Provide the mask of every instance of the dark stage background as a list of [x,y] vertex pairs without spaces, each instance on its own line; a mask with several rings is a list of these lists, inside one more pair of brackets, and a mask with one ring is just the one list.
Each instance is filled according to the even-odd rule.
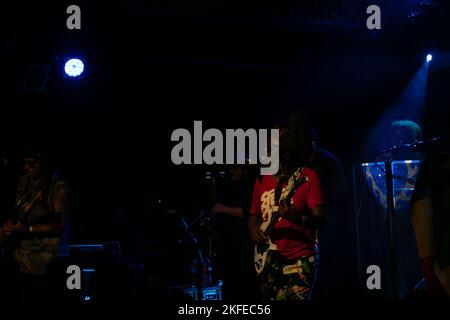
[[[201,181],[207,168],[202,166],[178,167],[170,163],[171,131],[181,127],[193,131],[193,120],[202,120],[205,128],[269,128],[278,123],[284,124],[293,109],[302,108],[311,112],[323,147],[337,155],[344,165],[350,182],[351,164],[371,159],[361,152],[366,146],[368,136],[383,115],[394,103],[423,64],[426,53],[431,50],[449,51],[449,38],[441,38],[440,26],[412,24],[407,21],[407,9],[417,2],[396,6],[389,4],[390,12],[383,17],[383,30],[369,31],[363,27],[367,16],[363,10],[357,11],[356,28],[343,25],[320,26],[303,23],[291,17],[297,2],[249,1],[245,5],[237,1],[123,1],[119,3],[77,1],[82,10],[82,31],[69,31],[65,27],[67,0],[56,4],[39,1],[32,4],[19,3],[1,8],[1,58],[2,64],[0,154],[10,160],[3,183],[2,201],[8,204],[14,191],[14,182],[20,171],[20,149],[27,144],[42,144],[53,150],[55,163],[70,185],[74,199],[71,230],[73,242],[133,239],[162,236],[171,232],[155,222],[161,208],[175,207],[191,220],[205,203]],[[430,69],[422,120],[425,138],[442,134],[448,126],[450,68],[437,64]],[[34,65],[50,65],[49,77],[42,91],[26,90],[24,84],[28,68]],[[78,55],[86,61],[86,73],[82,80],[63,79],[61,62],[70,55]]]

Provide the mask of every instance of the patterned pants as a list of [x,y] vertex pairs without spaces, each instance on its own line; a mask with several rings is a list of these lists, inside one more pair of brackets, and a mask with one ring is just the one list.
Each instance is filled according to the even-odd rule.
[[262,298],[265,300],[301,300],[305,301],[309,300],[314,282],[317,264],[317,258],[313,255],[305,256],[296,261],[291,261],[287,262],[279,253],[273,252],[269,267],[267,273],[262,276],[261,282]]

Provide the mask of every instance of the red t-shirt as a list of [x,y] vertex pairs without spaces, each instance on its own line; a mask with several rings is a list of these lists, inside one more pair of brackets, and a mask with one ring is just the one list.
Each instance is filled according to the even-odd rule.
[[[316,253],[316,230],[306,226],[300,226],[281,217],[275,226],[271,236],[271,240],[277,247],[282,256],[289,260],[293,259],[297,259],[303,256]],[[278,182],[273,176],[268,175],[263,177],[261,181],[257,180],[254,187],[252,205],[250,212],[253,215],[262,216],[263,223],[270,218],[275,202],[275,189]],[[291,204],[300,210],[307,208],[311,208],[324,203],[319,179],[317,173],[313,170],[309,168],[304,168],[300,176],[308,176],[308,181],[300,185],[291,200]]]

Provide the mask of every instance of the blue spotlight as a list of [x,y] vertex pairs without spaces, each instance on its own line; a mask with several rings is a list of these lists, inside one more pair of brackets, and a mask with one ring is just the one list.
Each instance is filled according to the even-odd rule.
[[426,61],[429,62],[431,62],[433,58],[432,54],[428,54],[426,57]]
[[76,58],[71,58],[73,59],[70,59],[65,63],[64,70],[67,76],[73,78],[79,77],[83,72],[84,70],[84,64],[80,59]]

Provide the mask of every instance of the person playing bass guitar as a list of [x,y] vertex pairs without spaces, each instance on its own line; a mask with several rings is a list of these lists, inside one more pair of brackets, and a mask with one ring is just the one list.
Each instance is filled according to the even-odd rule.
[[[250,232],[253,240],[257,243],[269,243],[269,259],[254,262],[261,283],[261,295],[264,300],[309,300],[314,283],[317,264],[317,239],[316,235],[317,227],[322,223],[324,214],[324,203],[319,176],[314,170],[308,167],[308,162],[312,154],[311,144],[312,140],[311,132],[305,115],[293,119],[280,137],[280,172],[275,176],[265,176],[261,179],[256,181],[253,193],[253,198],[249,221]],[[269,232],[265,228],[274,214],[279,216]]]

